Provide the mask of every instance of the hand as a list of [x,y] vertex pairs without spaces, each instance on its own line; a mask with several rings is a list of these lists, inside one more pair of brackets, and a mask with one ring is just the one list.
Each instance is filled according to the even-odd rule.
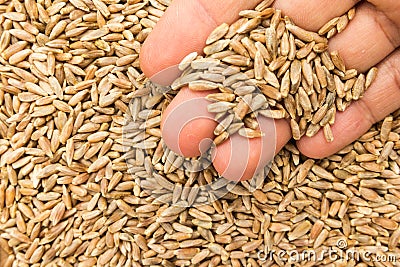
[[[276,0],[274,6],[293,19],[296,24],[306,29],[316,31],[333,17],[340,16],[357,4],[356,16],[343,32],[330,39],[329,50],[338,50],[345,61],[347,68],[355,68],[362,73],[376,64],[379,69],[377,78],[361,100],[352,103],[346,111],[337,114],[336,121],[332,127],[334,142],[327,143],[321,131],[312,138],[304,137],[296,143],[303,155],[314,158],[321,158],[331,155],[356,139],[369,129],[372,125],[400,107],[400,2],[395,0],[372,0],[368,1],[346,0]],[[201,52],[209,33],[217,26],[224,22],[231,23],[235,21],[240,10],[253,8],[261,1],[253,0],[242,1],[230,0],[211,1],[203,0],[174,0],[143,45],[140,57],[141,67],[145,74],[150,77],[168,67],[178,64],[184,56],[193,51]],[[256,138],[249,140],[251,153],[245,155],[238,153],[244,147],[232,147],[228,141],[217,147],[213,163],[217,171],[229,179],[248,179],[252,177],[259,162],[266,162],[285,145],[290,138],[290,128],[286,120],[276,120],[276,149],[267,153],[261,152],[260,140]],[[168,146],[177,152],[178,148],[186,156],[194,156],[199,154],[199,143],[205,138],[212,138],[215,122],[205,119],[179,122],[183,127],[179,136],[169,134],[165,120],[175,108],[185,101],[198,97],[204,97],[207,93],[200,93],[182,89],[167,108],[162,125],[164,139]],[[248,162],[242,177],[236,177],[232,170],[237,162]],[[207,114],[205,105],[197,107],[200,114]]]

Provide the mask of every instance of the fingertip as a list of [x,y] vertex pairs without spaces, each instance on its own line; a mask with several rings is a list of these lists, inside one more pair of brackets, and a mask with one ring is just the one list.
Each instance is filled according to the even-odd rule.
[[[194,157],[199,156],[207,150],[211,145],[214,137],[213,130],[216,126],[213,122],[208,119],[202,118],[197,118],[187,123],[182,129],[178,137],[178,144],[180,153],[186,157]],[[175,141],[176,137],[171,137],[173,143]]]
[[301,153],[308,157],[318,159],[332,155],[358,138],[370,128],[372,124],[372,118],[367,118],[366,114],[368,114],[363,103],[363,100],[359,100],[353,103],[343,112],[339,112],[336,114],[335,123],[331,127],[332,133],[334,138],[332,142],[327,142],[322,129],[313,137],[304,136],[297,142],[297,146]]
[[150,66],[149,62],[151,62],[152,53],[151,53],[153,49],[152,50],[152,45],[153,45],[150,39],[151,35],[151,33],[143,44],[140,50],[139,56],[139,60],[140,68],[142,71],[146,76],[147,77],[151,77],[152,75],[151,67]]
[[217,26],[213,20],[202,6],[199,1],[176,0],[172,2],[164,14],[157,23],[156,27],[152,31],[146,39],[141,49],[139,60],[140,60],[140,68],[147,77],[152,77],[158,73],[172,66],[176,66],[186,55],[194,51],[201,53],[206,39],[209,33]]
[[213,157],[214,158],[213,163],[215,170],[228,180],[237,181],[248,180],[252,178],[255,173],[261,154],[261,138],[255,138],[251,139],[235,134],[228,140],[221,144],[214,150]]
[[237,0],[212,1],[204,0],[174,0],[146,39],[141,49],[139,58],[141,69],[147,77],[152,77],[163,70],[176,65],[188,54],[195,51],[201,54],[207,38],[210,32],[217,26],[223,22],[231,23],[237,19],[239,11],[246,9],[253,8],[260,0],[235,1]]
[[152,31],[146,39],[142,46],[140,50],[139,56],[140,68],[144,74],[148,77],[153,77],[157,73],[158,73],[168,66],[166,63],[168,63],[167,55],[163,53],[160,53],[160,49],[163,44],[159,39],[159,32],[158,28],[163,26],[159,26],[162,22],[163,19],[161,18],[159,23]]
[[181,73],[178,68],[178,64],[184,56],[177,47],[178,46],[172,44],[169,46],[162,40],[160,40],[160,35],[163,37],[162,33],[158,33],[160,28],[156,27],[150,34],[144,43],[141,49],[139,56],[140,67],[145,76],[150,78],[154,83],[165,86],[170,85]]
[[213,152],[214,159],[213,162],[215,169],[226,179],[235,181],[251,179],[257,172],[266,166],[268,162],[272,160],[275,154],[289,141],[291,137],[289,124],[284,120],[274,120],[261,117],[258,120],[261,130],[265,135],[261,138],[253,138],[251,139],[235,134],[226,141],[218,146],[216,148]]
[[297,142],[297,147],[301,153],[307,157],[315,159],[320,159],[330,155],[330,151],[334,151],[336,149],[329,149],[327,146],[330,144],[324,139],[326,138],[322,135],[324,134],[320,132],[318,134],[312,137],[306,137],[308,136],[303,137],[298,141]]
[[174,152],[186,157],[193,157],[198,156],[210,147],[212,138],[214,138],[213,131],[217,124],[213,119],[213,115],[207,111],[207,105],[210,103],[204,97],[210,93],[210,91],[206,91],[198,92],[192,91],[185,87],[180,90],[180,91],[167,107],[163,114],[161,125],[162,135],[167,146]]

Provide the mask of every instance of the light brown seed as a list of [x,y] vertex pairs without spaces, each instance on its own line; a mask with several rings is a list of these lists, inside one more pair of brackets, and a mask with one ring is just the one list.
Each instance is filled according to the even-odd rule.
[[338,52],[339,51],[334,51],[330,53],[331,59],[333,63],[340,71],[344,72],[346,71],[344,62],[342,58],[340,56]]
[[227,33],[229,29],[229,25],[227,23],[223,23],[214,29],[210,34],[206,41],[207,46],[208,45],[220,39]]
[[367,89],[368,89],[376,78],[376,77],[378,74],[378,69],[376,67],[372,67],[374,68],[371,68],[368,72],[366,76],[365,87]]
[[293,230],[288,233],[288,237],[289,241],[295,240],[296,239],[302,236],[308,232],[311,228],[312,225],[311,224],[308,220],[305,220],[297,225]]
[[318,34],[323,35],[324,35],[329,32],[332,28],[336,26],[339,21],[339,17],[336,17],[332,19],[322,26],[318,32]]

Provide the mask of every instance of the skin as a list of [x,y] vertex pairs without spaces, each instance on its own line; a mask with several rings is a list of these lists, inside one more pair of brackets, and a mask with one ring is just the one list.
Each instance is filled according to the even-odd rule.
[[[335,139],[332,143],[327,143],[321,131],[312,138],[304,137],[297,142],[298,149],[308,157],[321,158],[333,154],[356,139],[368,130],[372,125],[400,107],[400,0],[372,0],[368,1],[346,0],[276,0],[274,6],[293,19],[296,24],[306,29],[316,31],[330,19],[343,14],[353,6],[357,7],[356,15],[343,32],[333,37],[329,43],[331,51],[338,50],[345,61],[347,68],[355,68],[359,71],[363,72],[376,65],[379,69],[377,78],[361,100],[352,103],[345,112],[337,113],[336,121],[332,128]],[[221,0],[217,1],[197,0],[174,0],[143,45],[140,57],[141,67],[144,73],[150,77],[171,66],[178,64],[184,56],[193,51],[201,52],[209,33],[217,26],[224,22],[231,23],[235,21],[240,10],[253,8],[260,2],[253,0]],[[272,142],[271,138],[252,139],[247,142],[226,141],[215,149],[213,163],[216,170],[226,178],[234,180],[251,178],[259,164],[269,161],[290,139],[290,128],[286,120],[275,120],[275,127],[276,141],[272,147],[268,142]],[[195,156],[200,154],[199,145],[204,138],[212,138],[212,132],[215,127],[215,121],[203,118],[179,121],[179,105],[200,95],[184,88],[171,103],[163,116],[162,133],[167,145],[176,152],[186,156]],[[234,173],[234,166],[241,162],[245,162],[241,172]],[[201,115],[208,116],[205,105],[196,107]],[[179,134],[172,135],[167,126],[181,129]],[[178,113],[172,123],[165,119],[172,115],[174,111]],[[249,153],[234,153],[248,150]]]

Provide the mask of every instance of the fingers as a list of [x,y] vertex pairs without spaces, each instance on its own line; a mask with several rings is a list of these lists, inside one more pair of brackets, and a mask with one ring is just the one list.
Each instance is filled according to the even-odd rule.
[[[214,114],[207,112],[207,106],[210,102],[204,98],[210,91],[202,92],[190,90],[186,87],[181,90],[164,111],[161,126],[164,141],[169,148],[175,152],[187,157],[192,157],[197,156],[206,151],[210,146],[214,137],[213,131],[217,125],[214,119]],[[261,131],[265,134],[263,138],[257,138],[249,139],[236,134],[216,148],[214,152],[213,161],[214,166],[218,172],[226,178],[232,180],[246,180],[252,178],[258,169],[264,167],[273,157],[288,141],[291,137],[289,125],[285,120],[280,120],[276,121],[260,117],[258,119]]]
[[297,142],[298,147],[304,155],[314,158],[321,158],[333,154],[356,139],[363,134],[376,122],[383,119],[386,115],[391,113],[400,108],[400,51],[398,49],[377,66],[379,69],[377,78],[365,94],[363,98],[351,104],[349,108],[344,112],[336,114],[336,122],[332,125],[332,130],[334,137],[334,141],[327,144],[321,130],[316,136],[311,138],[305,137]]
[[[192,157],[197,156],[206,151],[210,146],[214,137],[213,131],[217,124],[213,118],[214,115],[207,111],[207,105],[210,103],[204,97],[211,92],[200,92],[192,91],[187,88],[182,88],[180,92],[171,102],[164,112],[161,128],[164,141],[169,148],[179,154],[188,157]],[[226,141],[218,146],[214,149],[213,162],[214,166],[218,172],[226,178],[232,180],[246,180],[252,178],[256,171],[265,166],[273,157],[288,141],[291,138],[289,124],[284,120],[275,121],[261,117],[258,120],[261,130],[265,135],[261,138],[255,138],[251,139],[235,134]]]
[[[364,72],[369,68],[377,64],[398,47],[400,43],[400,18],[398,24],[387,17],[387,15],[379,10],[371,4],[364,2],[357,9],[355,17],[343,32],[337,35],[330,40],[329,45],[331,51],[338,50],[348,68],[355,68],[360,71]],[[393,3],[393,9],[397,11],[397,16],[400,17],[400,2]]]
[[361,0],[310,0],[306,1],[302,0],[294,0],[290,1],[284,0],[276,0],[274,4],[275,7],[283,11],[285,15],[289,16],[297,25],[304,28],[308,30],[317,31],[327,22],[331,19],[335,17],[340,16],[345,13]]
[[[327,143],[321,130],[314,138],[303,137],[298,143],[299,148],[306,156],[320,158],[333,154],[360,136],[370,128],[372,124],[382,119],[388,114],[400,107],[399,98],[400,98],[399,85],[400,75],[397,69],[400,65],[399,52],[395,52],[379,66],[380,70],[376,81],[366,93],[363,99],[352,104],[345,112],[337,114],[336,121],[332,128],[335,139],[332,143]],[[400,45],[400,2],[391,0],[385,1],[371,0],[358,5],[355,17],[343,32],[335,36],[330,40],[329,45],[331,51],[338,50],[348,68],[355,68],[361,71],[365,71],[383,60]],[[334,17],[342,14],[348,9],[359,1],[328,1],[324,4],[316,0],[305,2],[300,0],[292,1],[277,0],[275,5],[283,10],[299,25],[311,30],[318,30],[325,22]]]
[[213,131],[217,124],[214,120],[214,115],[207,111],[207,105],[210,103],[204,97],[211,92],[191,91],[186,87],[181,89],[181,90],[168,106],[164,112],[161,125],[162,135],[166,144],[170,149],[179,154],[188,157],[193,157],[199,155],[210,147],[212,139],[214,138]]
[[[372,124],[382,119],[387,115],[400,107],[399,97],[400,75],[398,69],[400,65],[400,52],[395,50],[400,44],[399,28],[400,24],[400,3],[397,1],[368,1],[375,4],[366,3],[360,4],[354,19],[343,32],[330,39],[330,50],[338,50],[345,61],[347,67],[364,71],[379,62],[384,61],[378,66],[379,70],[377,79],[365,94],[364,98],[352,104],[345,112],[337,114],[336,121],[332,128],[335,140],[331,143],[327,143],[321,130],[314,138],[303,137],[298,143],[299,148],[306,156],[320,158],[333,154],[360,136],[370,128]],[[391,8],[384,5],[391,2]],[[392,52],[388,59],[384,59]]]
[[[356,16],[342,33],[338,34],[330,40],[329,45],[331,51],[338,50],[340,54],[343,58],[348,68],[355,68],[360,71],[364,71],[380,62],[396,48],[400,43],[400,1],[387,1],[369,0],[371,1],[361,3],[357,8]],[[328,21],[333,18],[341,15],[354,6],[360,0],[336,0],[332,1],[328,0],[314,0],[308,1],[298,0],[292,1],[276,0],[274,4],[276,8],[283,10],[285,14],[292,18],[296,24],[307,29],[316,31]]]
[[240,10],[254,7],[260,1],[256,0],[248,0],[244,1],[228,0],[210,1],[204,0],[174,0],[146,40],[141,50],[140,57],[140,67],[147,77],[151,77],[162,70],[169,67],[176,65],[188,54],[194,51],[201,52],[209,33],[217,26],[223,22],[231,23],[236,19]]
[[218,146],[214,151],[214,157],[213,164],[216,170],[226,179],[237,181],[250,179],[273,158],[276,153],[281,150],[284,145],[291,139],[289,124],[284,120],[274,120],[261,117],[258,120],[261,130],[265,135],[261,138],[255,138],[249,139],[236,134],[226,141]]
[[[147,39],[141,50],[140,56],[141,68],[146,76],[156,78],[156,82],[164,84],[174,80],[178,72],[176,66],[184,56],[193,51],[201,52],[209,33],[217,26],[223,22],[233,22],[237,17],[240,10],[254,7],[260,1],[256,0],[238,2],[234,0],[213,1],[199,0],[175,0],[171,5]],[[206,108],[208,102],[203,99],[209,92],[193,92],[187,89],[182,89],[164,112],[162,124],[163,137],[168,147],[177,153],[188,157],[200,155],[207,143],[202,140],[213,139],[213,130],[216,125]]]

